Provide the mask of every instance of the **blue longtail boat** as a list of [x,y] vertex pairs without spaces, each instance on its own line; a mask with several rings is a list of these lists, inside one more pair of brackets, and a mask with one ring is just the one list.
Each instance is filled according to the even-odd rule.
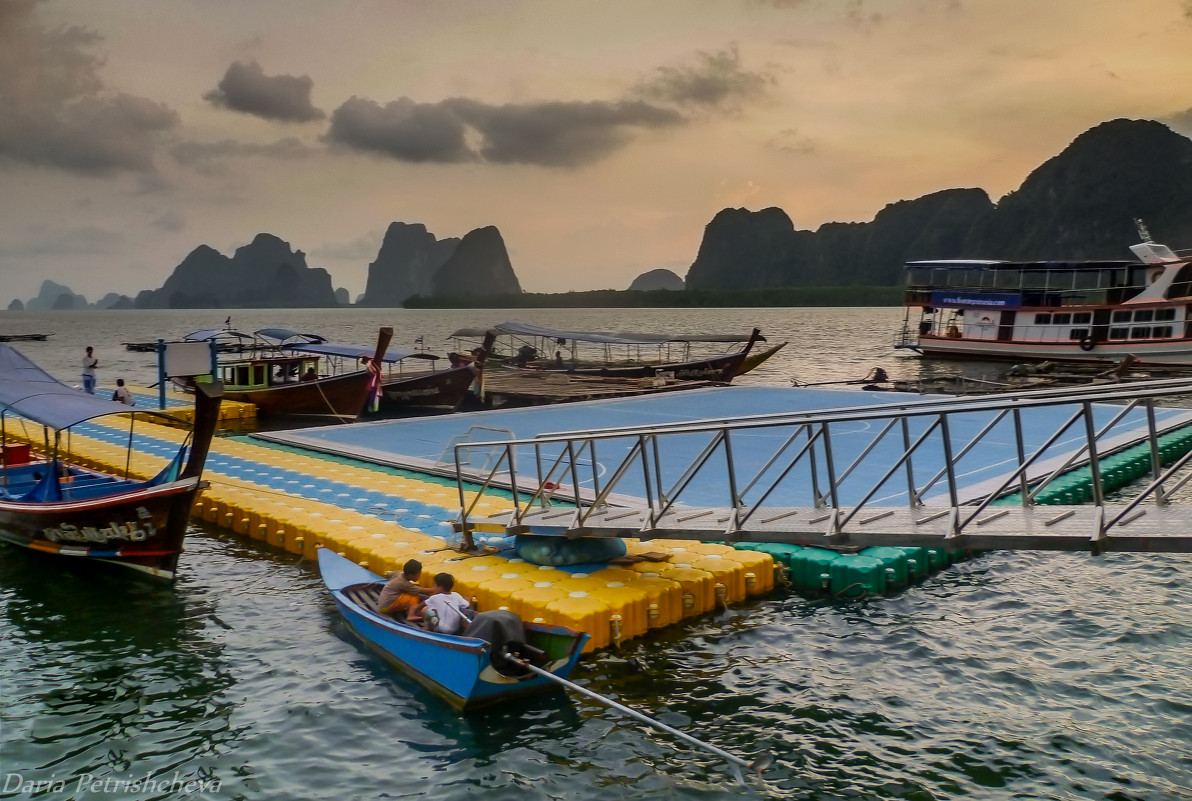
[[589,635],[564,627],[522,622],[513,614],[502,610],[477,614],[462,635],[435,633],[377,612],[376,602],[385,579],[324,547],[317,552],[321,575],[348,627],[379,655],[442,698],[460,709],[472,709],[528,695],[557,690],[559,685],[525,668],[520,662],[529,662],[556,676],[566,679],[578,660]]
[[130,475],[130,470],[102,470],[69,463],[70,455],[61,434],[96,418],[114,416],[130,418],[125,465],[131,458],[134,419],[146,416],[163,417],[176,426],[180,421],[166,412],[135,408],[64,385],[9,345],[0,344],[0,540],[36,551],[98,563],[119,564],[159,578],[172,579],[181,553],[191,507],[197,493],[207,485],[201,476],[218,418],[222,389],[218,383],[205,386],[196,396],[195,414],[189,437],[157,476],[145,481]]

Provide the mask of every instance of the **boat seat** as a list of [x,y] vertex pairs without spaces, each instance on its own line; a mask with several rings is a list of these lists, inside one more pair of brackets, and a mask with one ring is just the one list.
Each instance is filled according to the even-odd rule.
[[345,596],[357,605],[371,612],[379,612],[377,602],[378,602],[381,590],[381,586],[377,584],[369,584],[371,585],[360,586],[349,588],[344,591]]

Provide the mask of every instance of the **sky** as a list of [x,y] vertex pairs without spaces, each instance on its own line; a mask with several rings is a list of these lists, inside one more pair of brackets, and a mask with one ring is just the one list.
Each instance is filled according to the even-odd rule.
[[953,187],[981,187],[997,200],[1088,128],[1113,118],[1156,119],[1192,137],[1192,0],[305,0],[0,0],[0,301],[33,297],[48,278],[89,297],[158,288],[190,251],[204,243],[227,255],[263,231],[281,237],[356,298],[390,222],[421,223],[441,239],[493,224],[500,230],[522,288],[535,293],[627,287],[642,272],[663,267],[684,276],[695,257],[706,225],[720,209],[782,207],[801,230],[833,221],[870,221],[886,204]]

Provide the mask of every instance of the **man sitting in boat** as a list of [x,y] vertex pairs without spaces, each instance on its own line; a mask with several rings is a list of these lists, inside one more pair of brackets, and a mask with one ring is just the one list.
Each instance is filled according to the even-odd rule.
[[446,573],[440,573],[435,576],[433,593],[411,612],[410,618],[423,617],[425,626],[428,630],[448,634],[457,634],[462,628],[465,621],[464,612],[469,606],[468,601],[452,590],[454,582],[453,575]]
[[417,560],[411,559],[405,563],[402,571],[391,575],[379,596],[377,604],[379,613],[401,618],[407,616],[411,609],[417,606],[432,592],[428,589],[420,587],[417,582],[421,574],[422,566]]

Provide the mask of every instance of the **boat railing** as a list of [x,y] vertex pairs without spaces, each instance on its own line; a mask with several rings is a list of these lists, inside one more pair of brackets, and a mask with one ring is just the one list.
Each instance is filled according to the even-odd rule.
[[[1156,399],[1175,398],[1192,408],[1192,378],[904,402],[888,405],[542,435],[529,439],[453,443],[460,507],[457,529],[583,536],[656,536],[848,546],[921,543],[936,538],[950,547],[1039,547],[1096,549],[1115,537],[1133,538],[1133,549],[1192,549],[1192,516],[1183,516],[1179,543],[1160,547],[1133,536],[1147,527],[1133,522],[1148,514],[1157,521],[1171,494],[1192,477],[1175,475],[1192,457],[1192,411],[1156,411]],[[512,489],[515,509],[494,519],[476,517],[464,489],[475,484]],[[1145,484],[1130,497],[1108,491],[1132,482]],[[487,467],[474,468],[472,451],[484,451]],[[1036,535],[1032,546],[1023,545],[1024,529]]]

